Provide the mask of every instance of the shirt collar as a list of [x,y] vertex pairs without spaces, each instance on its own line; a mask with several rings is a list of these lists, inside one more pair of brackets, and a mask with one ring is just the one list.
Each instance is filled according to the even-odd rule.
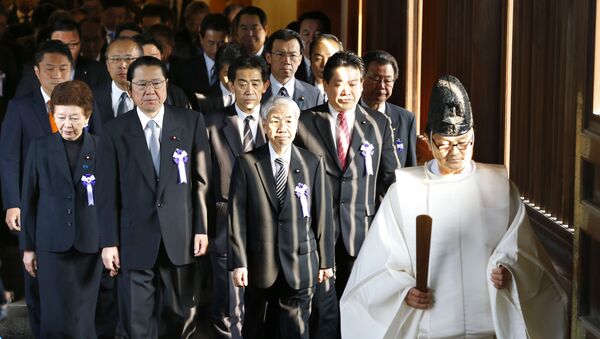
[[[212,74],[210,74],[210,73],[212,69],[215,65],[215,61],[210,58],[204,51],[203,54],[206,65],[208,73],[209,71],[208,77],[210,78]],[[215,71],[216,73],[216,68]]]
[[287,92],[290,97],[293,97],[294,91],[295,82],[295,78],[293,76],[285,85],[281,84],[271,73],[270,77],[270,81],[272,90],[272,95],[275,96],[280,92],[281,87],[285,87]]
[[126,92],[119,88],[114,81],[111,81],[111,89],[112,93],[116,94],[117,95],[116,97],[120,98],[120,97],[124,91],[130,99],[129,93]]
[[[332,115],[337,118],[337,116],[339,113],[339,111],[337,111],[333,108],[329,102],[328,103],[328,107]],[[354,117],[356,109],[356,106],[355,106],[350,110],[345,111],[346,116],[350,116]]]
[[228,89],[221,81],[219,81],[219,85],[221,90],[222,95],[225,96],[229,95],[230,94],[234,96],[235,98],[235,94]]
[[[246,117],[250,115],[244,112],[236,105],[234,105],[237,115],[240,120],[240,121],[244,121]],[[254,109],[252,113],[252,115],[257,123],[260,119],[260,105],[257,105]]]
[[50,99],[51,99],[50,96],[48,96],[45,92],[41,86],[40,89],[40,90],[44,100],[45,101],[43,102],[47,104]]
[[139,107],[136,107],[136,111],[141,123],[142,127],[142,129],[145,129],[147,125],[150,120],[154,120],[157,124],[159,128],[163,129],[164,111],[164,105],[162,105],[157,115],[153,118],[149,118],[146,114],[141,111]]
[[291,159],[291,155],[292,145],[290,144],[284,154],[282,155],[277,154],[273,147],[272,146],[270,140],[268,144],[269,144],[270,160],[272,164],[274,163],[276,158],[281,158],[283,159],[285,163],[287,168],[289,168]]
[[[380,113],[385,113],[386,106],[385,101],[383,104],[378,107],[377,111],[382,112]],[[362,106],[369,107],[370,109],[370,106],[364,101],[362,97],[361,97],[360,101]]]

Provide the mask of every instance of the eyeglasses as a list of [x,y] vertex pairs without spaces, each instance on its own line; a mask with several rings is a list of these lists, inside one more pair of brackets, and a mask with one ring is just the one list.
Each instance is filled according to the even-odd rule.
[[279,51],[277,52],[273,52],[272,55],[278,58],[283,59],[288,57],[292,60],[296,60],[300,57],[300,53],[296,52],[283,52]]
[[138,90],[142,91],[146,89],[149,85],[151,85],[153,89],[158,89],[162,88],[166,81],[166,79],[161,79],[163,80],[154,79],[156,80],[146,81],[132,82],[132,85]]
[[107,58],[108,62],[114,64],[119,64],[123,62],[130,63],[131,63],[137,59],[137,57],[129,56],[112,56]]
[[443,153],[449,153],[455,146],[460,152],[464,152],[467,148],[473,144],[474,135],[472,135],[470,139],[468,141],[455,143],[445,143],[439,144],[434,140],[432,136],[430,136],[430,138],[431,142],[435,145],[438,150]]
[[367,74],[365,78],[370,81],[377,84],[383,81],[383,83],[387,86],[392,86],[394,83],[396,79],[391,77],[382,77],[378,75],[372,74]]

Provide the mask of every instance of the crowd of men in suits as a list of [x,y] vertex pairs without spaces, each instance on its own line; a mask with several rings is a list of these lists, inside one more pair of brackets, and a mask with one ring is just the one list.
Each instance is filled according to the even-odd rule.
[[[416,165],[416,135],[414,114],[388,102],[399,73],[395,57],[384,51],[369,51],[362,58],[347,50],[331,31],[329,19],[322,12],[307,12],[288,28],[270,32],[265,12],[257,7],[228,6],[225,13],[212,13],[204,2],[171,1],[131,4],[117,0],[80,3],[42,2],[34,8],[30,1],[17,0],[12,9],[0,9],[0,24],[5,18],[10,28],[0,31],[0,114],[4,115],[0,132],[0,181],[5,221],[14,235],[20,232],[25,268],[25,292],[31,327],[36,338],[85,334],[105,338],[146,338],[191,336],[195,330],[196,307],[210,305],[212,333],[221,338],[336,338],[339,334],[339,300],[381,199],[395,179],[395,169]],[[84,141],[82,167],[94,160],[94,205],[84,193],[57,195],[51,206],[35,202],[36,209],[51,210],[56,226],[43,232],[88,232],[90,218],[97,218],[97,233],[87,238],[103,267],[97,279],[96,314],[92,328],[70,328],[69,323],[78,310],[45,305],[39,291],[60,280],[61,270],[47,271],[44,279],[35,278],[38,263],[35,251],[86,253],[76,236],[55,238],[39,231],[31,213],[31,198],[25,205],[23,187],[32,180],[42,189],[36,175],[25,171],[30,144],[57,131],[50,100],[57,85],[79,79],[92,89],[94,107],[84,132],[99,136],[93,148]],[[84,206],[95,216],[82,218]]]

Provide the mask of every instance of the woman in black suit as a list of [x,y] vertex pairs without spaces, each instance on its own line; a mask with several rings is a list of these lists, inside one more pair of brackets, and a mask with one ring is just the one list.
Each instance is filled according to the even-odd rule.
[[24,252],[23,261],[27,272],[38,279],[40,288],[41,318],[41,338],[96,338],[94,318],[102,268],[99,252],[98,225],[95,201],[96,184],[94,175],[95,169],[96,137],[84,131],[91,115],[93,102],[91,90],[83,81],[74,80],[57,85],[51,96],[50,110],[58,132],[33,141],[27,154],[22,193],[22,228],[20,246]]

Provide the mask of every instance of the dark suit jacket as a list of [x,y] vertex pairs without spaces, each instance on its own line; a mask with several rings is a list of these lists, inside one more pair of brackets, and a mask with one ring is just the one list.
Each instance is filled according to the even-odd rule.
[[385,111],[386,115],[391,119],[391,124],[394,135],[394,142],[396,151],[403,168],[406,167],[417,166],[416,153],[416,130],[415,117],[413,113],[399,106],[386,102]]
[[[301,110],[305,110],[319,105],[323,103],[323,98],[320,91],[315,87],[309,84],[295,78],[293,99],[297,104]],[[272,90],[272,86],[270,85],[266,92],[262,95],[261,103],[265,102],[273,95]]]
[[[160,176],[156,177],[141,123],[135,109],[107,122],[100,140],[98,150],[98,208],[103,224],[100,233],[100,247],[120,246],[121,265],[128,269],[151,269],[155,264],[161,241],[171,262],[176,266],[193,263],[193,234],[207,234],[207,207],[209,203],[209,175],[211,171],[210,151],[203,117],[198,112],[169,106],[165,106],[160,153]],[[190,155],[186,167],[187,183],[180,184],[177,165],[171,160],[176,149],[184,150]]]
[[[293,146],[284,201],[280,208],[275,189],[275,180],[272,171],[268,143],[239,157],[233,172],[230,195],[229,223],[230,249],[228,259],[230,269],[247,266],[248,271],[249,285],[258,288],[267,288],[273,285],[281,268],[288,284],[293,289],[301,289],[316,286],[319,269],[332,268],[334,263],[334,245],[330,198],[326,191],[326,186],[323,162],[321,158],[305,150]],[[294,189],[300,183],[306,184],[309,188],[310,217],[303,216],[300,200],[295,194]]]
[[195,93],[207,94],[210,88],[208,72],[206,68],[206,64],[203,53],[201,56],[194,57],[178,65],[173,71],[174,77],[171,81],[181,87],[187,96],[189,101],[191,102],[194,109],[198,109]]
[[[96,108],[99,113],[103,124],[115,118],[115,113],[112,106],[112,99],[111,95],[112,91],[112,81],[103,84],[103,85],[93,89],[94,103]],[[165,103],[167,105],[183,108],[191,108],[187,97],[180,87],[178,87],[169,83],[167,89],[167,97]]]
[[225,106],[223,99],[223,94],[220,87],[220,82],[217,82],[215,85],[211,86],[207,93],[205,98],[201,99],[197,99],[198,107],[198,111],[205,114],[207,113],[214,112],[222,110]]
[[[25,158],[30,142],[36,138],[51,134],[51,128],[48,115],[43,97],[39,88],[27,95],[13,99],[9,103],[0,134],[0,179],[1,183],[4,209],[12,208],[21,206],[20,188]],[[90,132],[98,131],[102,125],[98,114],[92,113],[90,120]]]
[[314,77],[310,68],[311,67],[307,67],[305,62],[305,58],[303,55],[302,60],[295,74],[296,79],[303,81],[307,83],[312,84],[314,81]]
[[[349,255],[356,256],[361,247],[379,202],[386,193],[388,188],[395,180],[395,171],[400,165],[394,149],[392,132],[389,119],[382,113],[374,111],[367,112],[363,107],[357,106],[351,141],[348,152],[346,170],[342,171],[337,154],[336,144],[332,135],[329,119],[330,113],[327,103],[301,113],[295,144],[323,157],[325,165],[333,199],[333,209],[336,228],[335,239],[341,233],[344,245]],[[365,160],[360,151],[361,146],[364,142],[368,142],[374,146],[374,153],[372,157],[373,175],[366,175]]]
[[[21,250],[40,250],[54,252],[64,252],[72,248],[83,253],[95,253],[99,251],[98,226],[98,217],[95,205],[88,206],[87,191],[80,180],[84,174],[91,174],[95,176],[97,137],[84,131],[83,142],[75,172],[71,173],[63,141],[59,133],[52,134],[33,141],[27,156],[23,181],[22,202],[22,220],[23,230],[20,234],[21,238]],[[92,186],[95,192],[96,186]]]
[[[106,82],[110,82],[110,76],[105,65],[96,61],[80,56],[75,67],[75,72],[74,79],[84,81],[91,89],[99,86]],[[29,63],[24,65],[21,77],[16,90],[16,96],[19,96],[27,94],[39,88],[40,84],[38,79],[34,72],[33,63]]]
[[[210,113],[205,115],[206,122],[211,150],[213,169],[212,176],[211,176],[216,207],[214,226],[214,230],[211,235],[214,236],[213,249],[217,253],[222,254],[227,253],[227,233],[226,229],[227,221],[227,211],[229,196],[230,182],[235,161],[238,156],[243,153],[242,145],[243,143],[239,135],[237,113],[233,104],[220,111]],[[264,132],[260,123],[259,123],[255,140],[255,147],[262,146],[266,141]]]

